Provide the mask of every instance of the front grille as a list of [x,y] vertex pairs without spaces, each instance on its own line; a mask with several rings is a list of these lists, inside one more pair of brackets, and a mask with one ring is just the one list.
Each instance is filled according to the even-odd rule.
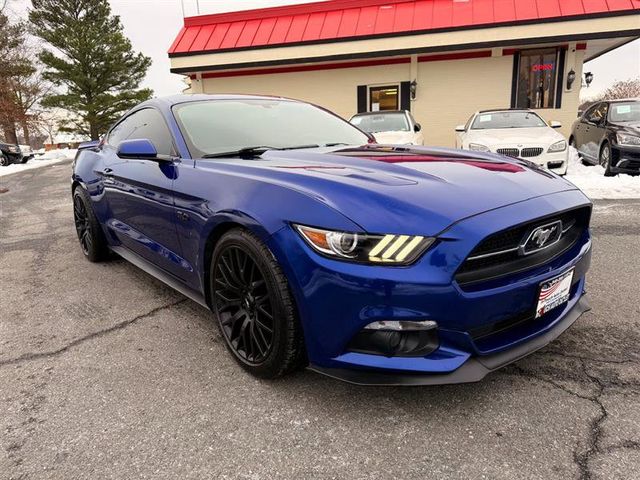
[[[455,276],[456,280],[461,286],[497,278],[532,268],[551,261],[574,245],[588,226],[591,212],[590,207],[582,207],[556,215],[544,217],[533,221],[518,225],[494,234],[486,238],[477,245],[458,270]],[[525,256],[520,253],[520,247],[535,228],[557,221],[562,221],[563,231],[561,239],[552,246]]]
[[534,147],[536,148],[526,148],[522,149],[520,156],[523,158],[527,158],[536,157],[542,154],[544,149],[539,147]]
[[539,156],[543,153],[544,149],[540,147],[529,147],[521,150],[517,148],[500,148],[495,151],[498,153],[507,156],[517,158],[530,158]]
[[500,154],[511,157],[518,158],[520,154],[520,150],[517,148],[501,148],[496,150],[498,154]]

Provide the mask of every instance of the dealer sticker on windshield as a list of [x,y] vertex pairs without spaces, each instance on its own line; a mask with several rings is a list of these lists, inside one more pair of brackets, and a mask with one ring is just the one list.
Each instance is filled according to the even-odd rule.
[[536,318],[538,318],[555,308],[565,303],[569,300],[574,270],[572,269],[559,276],[541,283],[536,312]]

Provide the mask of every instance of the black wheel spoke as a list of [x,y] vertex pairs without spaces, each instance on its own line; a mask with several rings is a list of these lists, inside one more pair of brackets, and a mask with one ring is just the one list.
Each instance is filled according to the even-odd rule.
[[216,256],[215,263],[212,272],[212,295],[215,311],[228,344],[234,352],[243,362],[254,365],[264,362],[270,354],[273,348],[275,328],[275,316],[272,305],[271,294],[259,265],[251,255],[240,247],[234,245],[226,248]]

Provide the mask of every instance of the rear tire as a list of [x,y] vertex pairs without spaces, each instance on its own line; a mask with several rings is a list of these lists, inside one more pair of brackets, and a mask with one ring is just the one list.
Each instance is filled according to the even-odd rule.
[[108,258],[109,254],[109,250],[105,236],[101,226],[96,217],[92,207],[92,203],[88,194],[82,187],[78,186],[73,193],[73,199],[74,219],[76,230],[82,251],[86,258],[92,262],[99,262]]
[[601,166],[605,169],[604,176],[609,177],[617,175],[611,171],[611,147],[606,141],[602,146],[600,150],[599,157],[599,162]]
[[287,280],[276,260],[266,246],[254,235],[242,229],[234,229],[224,234],[215,246],[209,272],[211,305],[227,347],[241,366],[250,373],[260,378],[273,379],[290,373],[307,363],[302,331]]
[[0,166],[7,166],[11,163],[10,162],[7,156],[4,155],[4,153],[0,153]]

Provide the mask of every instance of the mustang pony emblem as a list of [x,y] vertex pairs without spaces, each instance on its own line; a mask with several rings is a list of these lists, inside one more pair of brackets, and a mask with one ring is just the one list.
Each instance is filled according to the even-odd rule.
[[562,235],[562,221],[557,221],[552,223],[538,227],[531,232],[524,243],[520,246],[520,253],[523,255],[527,255],[534,252],[552,245],[559,241]]

